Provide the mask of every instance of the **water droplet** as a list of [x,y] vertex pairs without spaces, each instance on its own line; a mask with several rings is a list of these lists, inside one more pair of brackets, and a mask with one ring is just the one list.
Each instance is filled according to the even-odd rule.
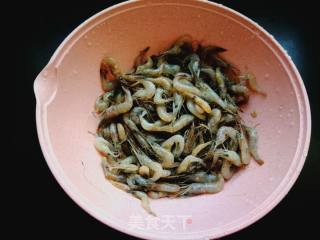
[[196,16],[199,18],[201,18],[201,15],[199,14]]
[[84,39],[88,39],[88,36],[86,35],[85,34]]
[[293,113],[295,111],[292,109],[290,109],[290,113]]
[[92,46],[92,42],[87,42],[87,44],[88,46]]
[[281,134],[281,130],[278,130],[277,133],[279,136]]
[[291,113],[289,113],[286,115],[290,118],[291,117]]
[[46,71],[44,71],[43,76],[45,79],[48,75],[48,72]]
[[284,116],[281,114],[278,116],[281,118]]
[[290,95],[293,96],[294,94],[293,90],[292,92],[291,90]]
[[220,31],[220,35],[223,35],[225,33],[222,31]]
[[279,110],[282,110],[283,108],[284,107],[280,105],[279,108]]
[[270,182],[274,181],[274,177],[270,177],[269,180]]
[[74,74],[78,74],[78,71],[77,70],[73,70],[72,73]]
[[294,126],[294,122],[292,122],[294,121],[290,122],[290,126],[293,127]]
[[277,87],[275,90],[275,92],[279,93],[280,91],[281,90]]
[[266,79],[270,77],[270,75],[268,73],[264,75],[264,79],[265,77]]
[[268,110],[271,112],[274,110],[271,108]]

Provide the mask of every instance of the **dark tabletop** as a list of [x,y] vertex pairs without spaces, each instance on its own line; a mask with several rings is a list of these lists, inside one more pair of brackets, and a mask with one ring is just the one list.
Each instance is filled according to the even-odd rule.
[[[40,149],[37,137],[35,121],[35,100],[33,94],[33,82],[36,76],[47,63],[55,50],[63,40],[72,30],[89,17],[107,7],[117,3],[117,1],[88,0],[82,2],[78,1],[70,5],[57,1],[26,1],[20,5],[16,13],[22,27],[16,34],[19,39],[19,47],[16,51],[15,63],[17,78],[15,82],[18,90],[16,98],[16,121],[20,121],[23,115],[23,128],[16,128],[15,136],[24,136],[25,142],[18,150],[27,157],[28,161],[23,163],[23,167],[28,173],[20,187],[26,188],[28,192],[19,199],[25,213],[18,214],[20,222],[17,232],[21,231],[26,236],[45,236],[38,229],[44,230],[48,235],[59,237],[77,234],[95,239],[102,235],[106,239],[136,239],[112,229],[96,220],[81,209],[70,199],[57,183],[47,166]],[[279,237],[311,237],[318,232],[316,221],[319,211],[319,199],[316,193],[319,189],[320,161],[320,133],[319,129],[320,117],[320,90],[319,85],[320,77],[318,73],[320,69],[319,30],[317,7],[312,1],[295,3],[291,1],[242,1],[217,1],[244,14],[257,22],[275,37],[291,56],[301,74],[308,93],[312,111],[312,120],[313,126],[311,143],[309,153],[303,170],[296,183],[287,196],[268,214],[262,219],[243,230],[227,237],[224,239],[249,239]]]

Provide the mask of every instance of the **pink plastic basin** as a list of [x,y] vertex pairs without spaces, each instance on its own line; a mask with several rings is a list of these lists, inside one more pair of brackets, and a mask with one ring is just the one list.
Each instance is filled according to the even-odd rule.
[[[56,179],[71,198],[86,211],[102,222],[120,231],[143,238],[160,239],[207,239],[221,237],[239,230],[255,222],[271,210],[287,193],[299,175],[306,157],[310,138],[311,123],[308,99],[302,80],[294,64],[286,53],[273,37],[255,23],[237,12],[217,4],[204,1],[154,0],[126,2],[104,10],[86,21],[73,31],[58,48],[48,64],[38,76],[33,85],[37,101],[36,114],[38,133],[41,146],[45,158]],[[229,50],[223,55],[243,71],[248,70],[255,74],[260,85],[268,94],[267,98],[257,95],[253,95],[243,114],[249,125],[259,124],[257,128],[260,135],[259,150],[266,164],[259,166],[253,161],[246,169],[238,172],[225,186],[223,191],[214,195],[205,195],[181,199],[164,199],[151,201],[151,206],[158,218],[151,217],[142,209],[138,200],[114,187],[104,178],[100,163],[100,158],[93,146],[94,137],[87,131],[94,132],[98,122],[92,115],[94,101],[101,92],[99,76],[99,64],[104,55],[112,56],[119,62],[122,69],[127,70],[132,66],[133,60],[139,51],[147,46],[151,46],[151,52],[155,53],[169,46],[181,34],[189,34],[206,44],[216,44]],[[254,109],[258,114],[257,119],[249,116]]]

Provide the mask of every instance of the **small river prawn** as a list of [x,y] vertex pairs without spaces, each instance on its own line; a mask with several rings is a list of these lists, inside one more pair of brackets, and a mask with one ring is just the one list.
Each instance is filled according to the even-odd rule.
[[229,138],[234,142],[237,142],[237,137],[238,131],[232,127],[227,126],[223,126],[219,128],[217,132],[215,146],[216,147],[222,144]]
[[106,110],[111,104],[110,96],[111,97],[113,97],[114,93],[115,92],[111,91],[103,94],[98,97],[95,103],[95,111],[96,113],[100,113]]
[[102,137],[99,136],[95,138],[95,146],[98,151],[104,156],[109,156],[109,155],[116,158],[117,157],[119,156],[118,153],[117,153],[112,150],[113,148],[112,144],[110,143]]
[[214,152],[214,159],[213,161],[215,162],[220,158],[224,159],[228,161],[232,164],[238,167],[240,167],[242,164],[241,160],[238,154],[234,151],[222,149],[216,149]]
[[217,181],[208,183],[193,183],[191,184],[185,189],[180,192],[179,195],[195,195],[209,193],[211,194],[219,192],[223,189],[224,185],[224,179],[222,175],[219,175]]
[[206,119],[206,115],[204,113],[203,115],[204,111],[204,110],[196,104],[190,99],[188,99],[186,103],[187,109],[195,116],[200,119],[204,121]]
[[258,136],[257,132],[255,128],[247,127],[245,127],[245,130],[248,136],[248,144],[250,153],[257,163],[261,165],[264,164],[264,161],[263,161],[258,153],[257,149],[258,141]]
[[149,81],[153,83],[157,86],[164,89],[169,92],[173,91],[172,90],[173,85],[173,81],[169,78],[161,76],[162,77],[152,78],[145,78],[146,81]]
[[111,119],[129,111],[132,108],[133,104],[133,100],[130,91],[124,87],[122,87],[122,88],[125,93],[125,101],[119,104],[113,105],[112,105],[105,110],[102,114],[103,118],[106,119]]
[[187,155],[189,156],[186,156],[180,164],[177,169],[177,174],[182,174],[180,173],[186,172],[191,165],[191,164],[196,163],[203,165],[204,165],[204,161],[201,159],[191,155]]
[[174,157],[176,158],[180,157],[183,151],[184,147],[184,137],[180,135],[176,134],[178,135],[174,135],[168,139],[163,142],[162,142],[161,146],[169,151],[173,153]]
[[147,166],[149,169],[153,171],[153,175],[150,179],[154,181],[156,181],[162,177],[163,175],[163,169],[160,163],[156,162],[152,160],[143,152],[135,146],[132,142],[133,141],[129,141],[130,144],[132,148],[133,153],[134,153],[141,165]]
[[154,99],[153,97],[153,102],[156,104],[163,104],[173,101],[173,100],[172,96],[171,98],[163,98],[164,94],[166,96],[168,96],[168,92],[162,88],[157,88],[155,92]]
[[152,82],[144,80],[139,80],[139,84],[140,83],[142,84],[144,88],[142,89],[140,89],[133,94],[133,99],[137,99],[146,100],[152,99],[155,93],[156,89],[155,85]]
[[160,121],[157,121],[153,123],[148,122],[145,118],[144,119],[145,113],[144,112],[140,117],[140,121],[142,128],[148,131],[155,132],[163,132],[174,133],[189,125],[194,119],[194,118],[192,115],[188,114],[183,114],[179,119],[172,123],[165,125]]

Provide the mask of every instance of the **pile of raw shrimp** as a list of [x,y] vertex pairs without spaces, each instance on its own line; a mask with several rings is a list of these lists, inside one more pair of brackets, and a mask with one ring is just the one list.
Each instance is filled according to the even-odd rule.
[[95,146],[102,156],[102,164],[105,176],[113,185],[132,194],[142,201],[142,205],[149,213],[154,214],[150,208],[148,198],[156,199],[164,197],[174,197],[189,196],[207,193],[216,193],[222,190],[225,182],[238,170],[249,164],[251,155],[259,164],[264,164],[257,152],[257,133],[255,129],[245,125],[239,115],[241,105],[248,102],[250,90],[265,95],[258,85],[253,74],[241,74],[238,69],[221,57],[221,53],[227,50],[220,47],[212,46],[202,46],[188,36],[182,36],[167,50],[157,55],[146,57],[149,47],[141,51],[135,60],[133,69],[128,73],[122,73],[115,61],[109,57],[104,58],[101,63],[100,73],[102,86],[104,93],[96,99],[95,111],[101,119],[97,131]]

